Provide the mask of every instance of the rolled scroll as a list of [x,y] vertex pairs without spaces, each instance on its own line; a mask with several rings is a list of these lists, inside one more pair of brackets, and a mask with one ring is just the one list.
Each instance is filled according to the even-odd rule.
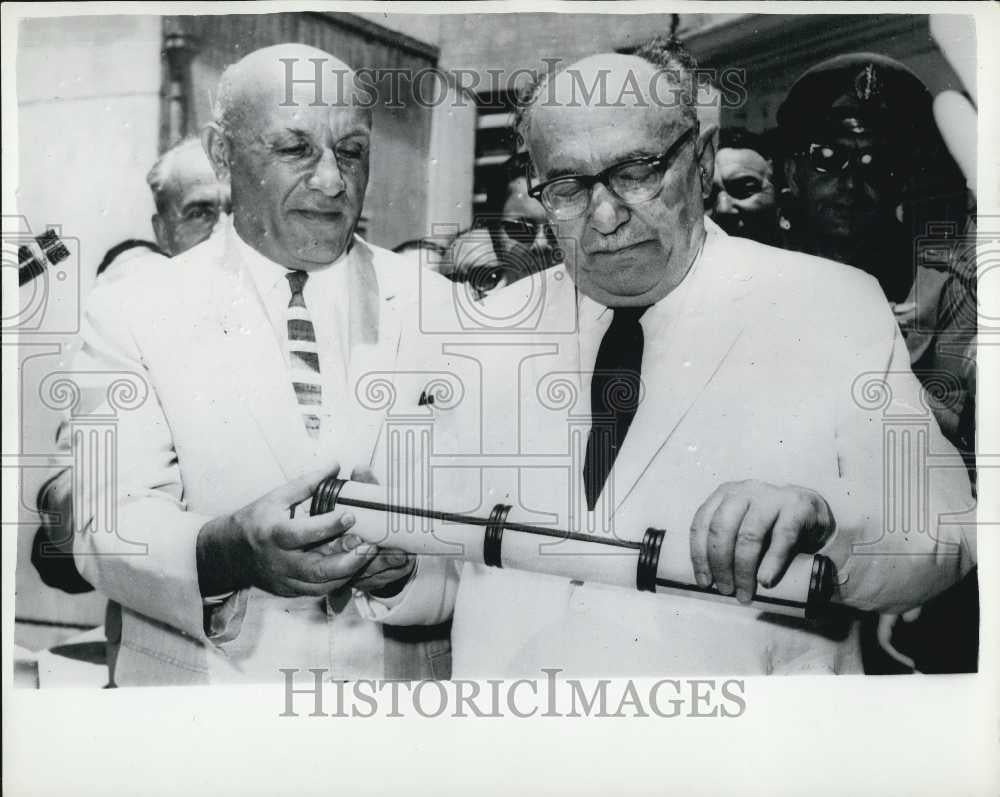
[[[314,515],[349,509],[358,519],[350,531],[368,542],[420,555],[444,555],[489,566],[516,569],[652,592],[719,601],[762,611],[809,619],[821,615],[828,605],[833,592],[833,566],[825,556],[806,554],[795,555],[781,580],[769,589],[758,586],[753,602],[741,605],[734,597],[721,594],[714,586],[703,588],[693,581],[690,559],[659,556],[666,532],[652,527],[645,530],[640,541],[587,534],[521,522],[516,508],[498,503],[487,517],[445,512],[388,502],[385,487],[330,477],[320,484],[311,499],[298,506]],[[434,531],[414,531],[411,524],[393,521],[422,518],[434,521]]]

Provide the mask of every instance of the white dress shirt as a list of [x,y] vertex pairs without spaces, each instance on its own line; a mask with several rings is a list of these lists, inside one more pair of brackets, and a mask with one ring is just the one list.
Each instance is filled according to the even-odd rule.
[[[367,453],[356,450],[352,436],[355,401],[349,387],[352,350],[377,334],[377,316],[371,319],[371,308],[378,305],[378,286],[374,274],[360,274],[367,264],[354,247],[331,264],[310,271],[302,294],[315,331],[323,390],[320,435],[312,444],[317,467],[339,461],[343,474],[349,475],[354,465],[367,465]],[[334,681],[383,676],[384,644],[381,627],[369,618],[386,615],[394,601],[383,604],[353,589],[341,589],[322,599],[306,596],[296,599],[280,599],[287,619],[280,661],[274,660],[273,667],[287,666],[287,662],[312,662],[309,666],[327,669]],[[232,243],[251,276],[287,363],[288,357],[286,318],[291,292],[287,277],[289,269],[268,259],[241,239],[231,228]],[[293,397],[290,376],[289,395]]]
[[[352,256],[353,248],[332,263],[310,271],[303,289],[303,298],[315,331],[323,390],[320,435],[316,443],[316,453],[336,451],[338,433],[345,430],[344,416],[348,403],[347,385],[350,362],[350,329],[351,307],[349,271],[358,267],[358,258]],[[234,232],[235,245],[252,278],[275,332],[287,364],[288,360],[287,329],[287,309],[291,294],[287,276],[289,269],[270,260],[247,244]]]

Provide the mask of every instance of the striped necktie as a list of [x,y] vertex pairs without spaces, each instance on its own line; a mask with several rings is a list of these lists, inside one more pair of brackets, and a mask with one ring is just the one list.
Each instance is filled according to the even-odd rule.
[[307,432],[312,438],[318,438],[320,430],[320,414],[322,406],[322,389],[318,351],[314,329],[303,295],[303,288],[309,274],[303,271],[290,271],[286,276],[292,289],[287,311],[288,362],[293,386]]

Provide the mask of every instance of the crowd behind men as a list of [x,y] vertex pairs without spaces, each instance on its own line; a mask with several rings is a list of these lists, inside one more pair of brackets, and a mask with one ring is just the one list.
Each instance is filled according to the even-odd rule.
[[[427,561],[360,543],[346,514],[324,520],[281,517],[339,463],[363,480],[380,455],[363,430],[376,422],[350,409],[350,382],[360,366],[441,363],[419,340],[408,296],[414,264],[353,236],[368,176],[370,116],[331,97],[332,113],[278,108],[278,57],[331,57],[311,48],[283,45],[252,53],[224,74],[217,114],[200,142],[184,142],[164,155],[148,178],[158,207],[152,223],[159,250],[176,258],[175,272],[135,265],[160,287],[159,304],[136,300],[126,283],[99,290],[91,310],[87,353],[97,365],[126,352],[157,378],[159,403],[124,426],[125,456],[134,458],[121,522],[159,553],[138,562],[115,556],[114,542],[77,535],[75,568],[45,581],[74,592],[96,585],[125,615],[115,619],[116,683],[200,682],[272,675],[279,664],[328,667],[335,677],[441,677],[449,672],[447,623],[454,610],[456,662],[462,674],[491,675],[486,666],[519,651],[509,671],[579,644],[573,633],[594,635],[571,607],[550,616],[549,649],[539,642],[538,610],[595,598],[595,593],[560,594],[519,575],[466,568],[460,580]],[[568,268],[581,295],[628,322],[604,319],[593,332],[594,369],[654,378],[642,350],[660,352],[655,325],[667,323],[668,303],[695,290],[727,256],[767,272],[768,250],[738,248],[703,213],[729,233],[856,267],[874,275],[898,321],[917,377],[945,370],[954,377],[934,408],[943,433],[969,459],[974,448],[974,333],[974,276],[947,262],[913,264],[912,237],[928,219],[954,218],[963,230],[968,209],[963,183],[934,129],[927,89],[903,66],[882,56],[854,53],[817,66],[797,81],[779,112],[777,135],[697,127],[685,107],[665,121],[630,109],[607,120],[614,137],[587,150],[573,135],[599,126],[593,115],[574,120],[528,104],[524,151],[514,154],[490,201],[495,215],[443,245],[419,241],[411,248],[449,280],[468,283],[483,302],[507,285]],[[777,581],[790,550],[831,551],[835,499],[805,488],[735,487],[726,482],[694,513],[691,555],[696,578],[744,601],[761,584]],[[705,655],[744,635],[751,641],[729,659],[733,667],[799,667],[851,672],[856,650],[808,630],[772,629],[700,608],[671,617],[671,634],[705,638],[674,662],[705,668]],[[617,442],[591,434],[583,476],[591,510],[617,472],[636,468],[627,458],[613,468],[633,421],[654,438],[658,427],[636,408],[617,418]],[[905,585],[869,584],[857,607],[898,612],[916,607],[970,573],[967,560],[949,576],[914,569],[913,600],[897,597]],[[656,42],[633,56],[594,56],[573,68],[639,71],[693,63],[675,43]],[[834,264],[787,254],[780,260],[870,308],[871,290]],[[746,505],[780,517],[790,506],[809,505],[811,515],[786,529],[788,540],[746,542]],[[222,386],[207,374],[262,365],[271,381]],[[218,316],[223,327],[254,330],[244,350],[216,341],[203,319]],[[187,359],[218,392],[210,408],[191,403]],[[229,318],[234,290],[260,294],[265,312],[259,317]],[[661,607],[626,601],[620,608],[666,634]],[[650,196],[622,196],[626,171],[660,183]],[[612,155],[636,150],[671,143],[663,157],[623,164]],[[654,671],[662,646],[635,647],[633,666]],[[262,395],[268,412],[254,423],[232,408]],[[501,622],[534,629],[522,645],[495,631]],[[62,490],[43,490],[43,507],[71,506],[64,476]],[[615,601],[585,618],[608,635]],[[763,479],[769,463],[747,456],[745,479]],[[513,588],[528,598],[523,617],[502,599]],[[899,129],[900,108],[916,113],[918,135]],[[954,481],[942,505],[960,509],[962,486]],[[164,349],[161,336],[175,324],[189,327]],[[566,174],[602,174],[601,180],[568,185]],[[571,255],[560,251],[556,229],[578,243]],[[276,385],[293,386],[293,413]],[[875,450],[866,444],[842,454],[846,460]],[[114,306],[129,306],[128,319],[109,319]],[[722,509],[746,502],[735,523]],[[755,644],[770,651],[766,666],[756,658]],[[36,567],[51,568],[36,543]],[[850,588],[864,591],[867,577],[860,574]],[[443,279],[431,289],[451,300]]]

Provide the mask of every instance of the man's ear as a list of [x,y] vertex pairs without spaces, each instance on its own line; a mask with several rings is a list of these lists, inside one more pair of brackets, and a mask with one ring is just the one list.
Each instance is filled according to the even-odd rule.
[[219,125],[213,122],[206,125],[201,134],[201,140],[203,148],[212,166],[217,178],[221,181],[228,182],[230,178],[230,154],[229,141]]
[[165,252],[170,253],[170,245],[169,236],[167,230],[167,226],[158,213],[152,216],[151,221],[154,232],[155,239],[158,246]]
[[707,199],[712,193],[714,170],[714,163],[719,131],[719,126],[715,124],[708,124],[699,133],[696,147],[696,154],[699,164],[702,195],[703,199]]

